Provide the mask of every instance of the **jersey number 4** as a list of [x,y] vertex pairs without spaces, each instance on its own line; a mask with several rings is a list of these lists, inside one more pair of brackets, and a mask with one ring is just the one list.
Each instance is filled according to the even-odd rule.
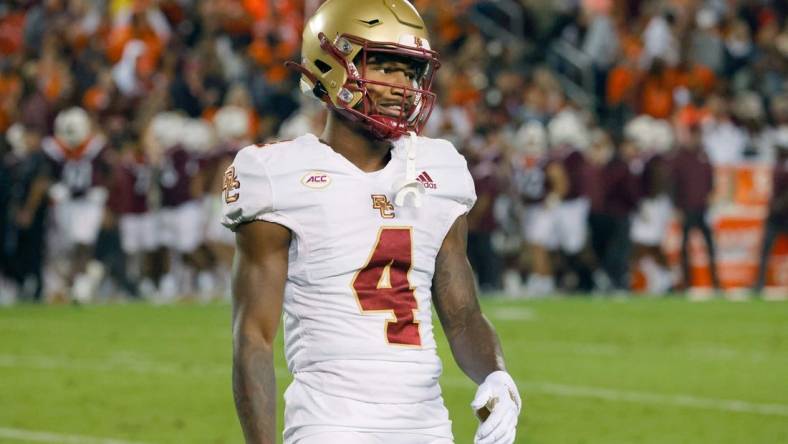
[[367,263],[354,277],[352,285],[363,313],[391,312],[395,320],[386,320],[385,332],[388,343],[397,345],[420,346],[421,342],[418,322],[415,318],[418,306],[414,291],[408,279],[408,274],[412,266],[412,233],[410,227],[386,227],[380,229],[377,242]]

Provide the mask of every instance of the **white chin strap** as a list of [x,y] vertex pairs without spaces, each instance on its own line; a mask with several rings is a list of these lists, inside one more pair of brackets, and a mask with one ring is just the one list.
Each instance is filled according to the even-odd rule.
[[406,206],[407,199],[410,194],[413,198],[410,201],[415,208],[421,207],[421,194],[425,194],[425,189],[422,183],[417,180],[415,159],[417,154],[417,136],[415,132],[411,131],[406,141],[406,171],[404,179],[396,182],[394,189],[396,194],[394,202],[397,206],[402,207]]

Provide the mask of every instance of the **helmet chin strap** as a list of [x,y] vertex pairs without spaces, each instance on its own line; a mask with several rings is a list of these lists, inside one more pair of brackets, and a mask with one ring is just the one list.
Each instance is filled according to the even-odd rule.
[[415,208],[421,207],[421,194],[425,193],[424,185],[417,180],[415,158],[416,160],[417,150],[416,144],[417,140],[417,134],[411,130],[406,138],[406,168],[405,177],[395,183],[394,191],[396,193],[394,202],[397,206],[402,207],[406,206],[407,198],[410,194],[412,198],[410,201]]

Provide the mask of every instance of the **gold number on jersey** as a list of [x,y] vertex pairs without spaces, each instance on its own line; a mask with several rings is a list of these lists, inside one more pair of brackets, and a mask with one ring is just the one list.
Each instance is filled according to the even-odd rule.
[[412,346],[421,346],[419,323],[415,318],[418,308],[415,292],[407,278],[412,266],[412,229],[408,227],[382,227],[379,232],[377,241],[365,266],[357,272],[352,282],[352,286],[362,312],[368,313],[391,312],[396,320],[386,320],[385,337],[389,344]]

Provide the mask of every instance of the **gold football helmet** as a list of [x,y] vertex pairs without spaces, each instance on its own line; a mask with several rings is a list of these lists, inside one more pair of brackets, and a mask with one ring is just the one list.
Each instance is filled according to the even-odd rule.
[[[327,0],[307,22],[303,34],[301,66],[292,62],[288,65],[302,72],[301,85],[303,91],[323,101],[347,118],[363,123],[377,138],[391,138],[422,129],[430,115],[436,96],[431,90],[434,73],[440,66],[437,53],[431,49],[425,24],[416,9],[406,0]],[[419,74],[410,86],[392,84],[366,79],[367,56],[381,53],[411,60],[419,67]],[[378,112],[367,91],[369,83],[403,89],[403,102],[399,117],[391,117]]]

